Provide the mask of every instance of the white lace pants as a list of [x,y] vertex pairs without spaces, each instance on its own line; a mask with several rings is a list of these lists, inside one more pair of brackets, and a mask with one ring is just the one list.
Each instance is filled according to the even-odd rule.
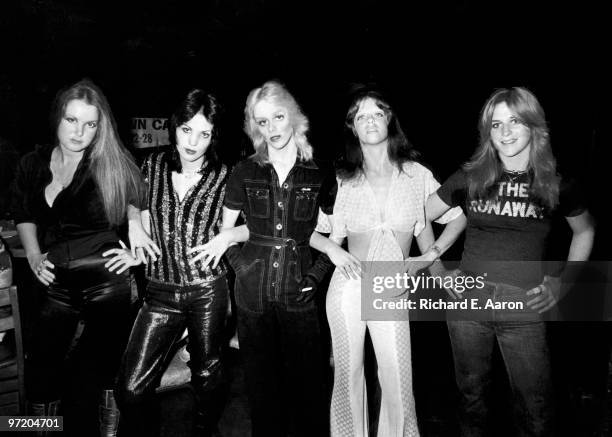
[[361,320],[361,292],[359,280],[348,280],[336,269],[332,278],[326,301],[327,315],[331,331],[334,362],[334,384],[331,406],[331,437],[368,437],[367,400],[364,373],[364,341],[366,328],[368,328],[372,339],[378,366],[378,376],[382,393],[380,413],[377,436],[382,437],[410,437],[419,435],[416,418],[412,384],[411,352],[409,322],[405,321],[369,321],[365,322]]

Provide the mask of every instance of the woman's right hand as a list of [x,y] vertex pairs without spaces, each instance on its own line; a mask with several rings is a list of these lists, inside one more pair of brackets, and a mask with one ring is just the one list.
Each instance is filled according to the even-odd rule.
[[348,252],[335,243],[329,247],[326,252],[332,262],[347,279],[358,279],[361,275],[361,262],[353,255]]
[[47,258],[47,254],[36,253],[34,254],[26,255],[31,269],[37,279],[46,286],[48,286],[55,280],[55,276],[51,270],[55,267]]

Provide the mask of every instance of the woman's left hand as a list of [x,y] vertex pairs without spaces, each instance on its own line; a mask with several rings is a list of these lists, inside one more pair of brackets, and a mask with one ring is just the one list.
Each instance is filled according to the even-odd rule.
[[538,313],[542,313],[547,311],[557,304],[561,288],[561,283],[559,278],[555,278],[545,275],[543,283],[525,293],[529,296],[535,296],[534,298],[526,302],[527,306]]
[[186,254],[193,254],[198,253],[189,261],[192,265],[201,260],[202,268],[206,267],[212,262],[212,267],[216,268],[230,244],[230,242],[225,233],[222,231],[207,243],[203,245],[199,245],[189,249]]
[[156,260],[158,255],[161,255],[161,250],[149,236],[143,228],[141,224],[131,220],[129,222],[128,234],[131,250],[132,257],[138,257],[140,262],[147,263],[146,256],[148,254],[154,262]]
[[103,253],[102,256],[106,257],[114,255],[105,265],[105,266],[111,273],[117,269],[116,274],[121,274],[122,273],[131,267],[139,265],[142,261],[137,257],[132,256],[132,254],[123,243],[124,242],[120,241],[122,248],[111,249]]

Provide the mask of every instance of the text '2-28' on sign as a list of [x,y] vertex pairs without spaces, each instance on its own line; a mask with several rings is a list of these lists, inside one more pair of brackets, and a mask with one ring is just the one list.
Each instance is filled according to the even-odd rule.
[[132,134],[132,140],[134,148],[140,148],[155,147],[169,144],[168,129],[168,118],[145,118],[139,117],[137,118],[132,118],[131,130]]

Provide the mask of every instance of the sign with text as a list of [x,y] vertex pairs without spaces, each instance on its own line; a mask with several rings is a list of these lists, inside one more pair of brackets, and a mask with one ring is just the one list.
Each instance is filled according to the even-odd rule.
[[131,123],[132,141],[134,148],[144,148],[161,146],[169,144],[168,125],[168,118],[150,118],[134,117]]

